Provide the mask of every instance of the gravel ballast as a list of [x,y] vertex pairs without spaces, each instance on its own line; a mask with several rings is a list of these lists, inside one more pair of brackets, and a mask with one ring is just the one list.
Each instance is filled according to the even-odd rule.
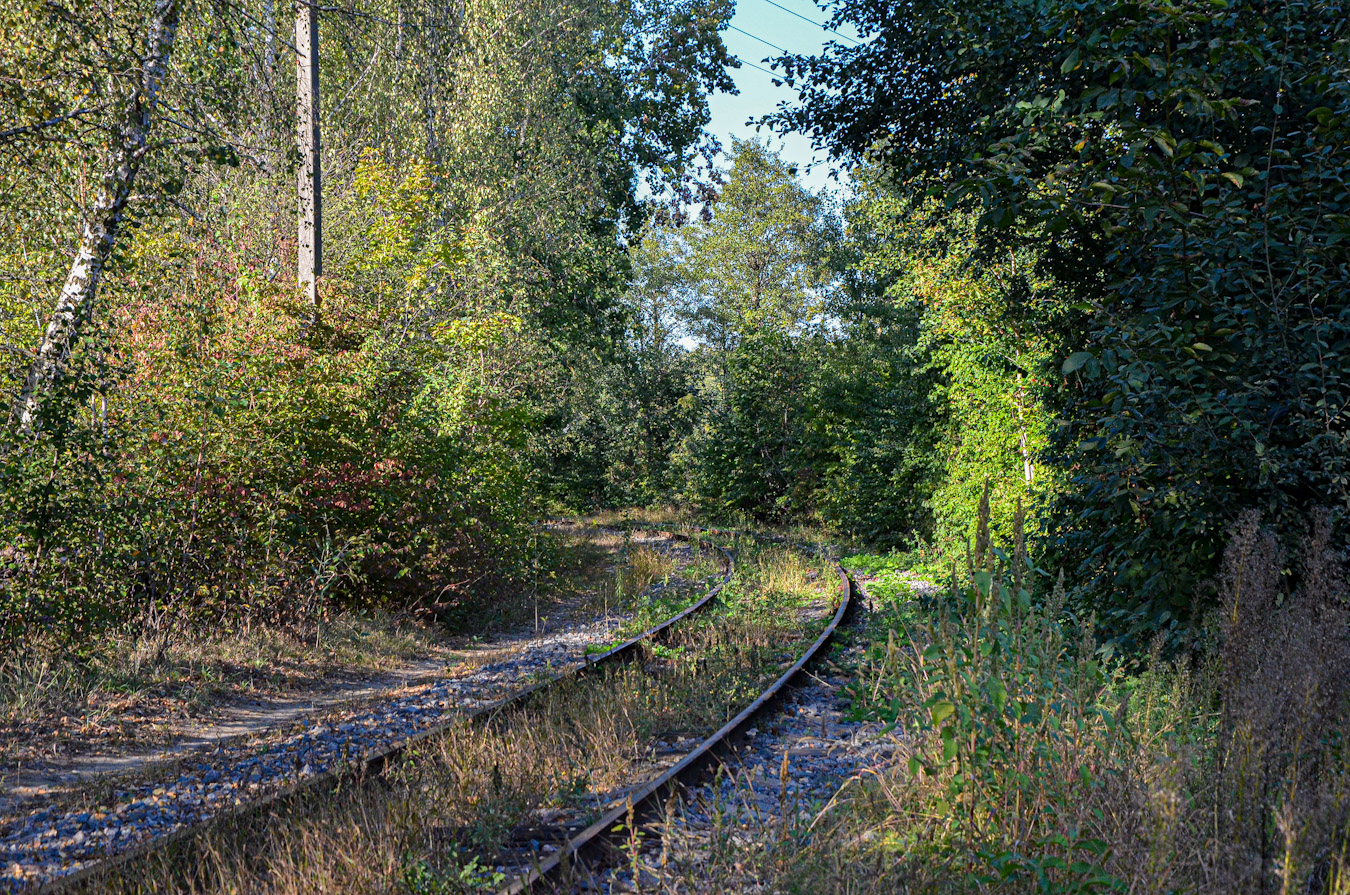
[[[588,649],[611,643],[630,618],[619,615],[571,625],[562,631],[501,638],[490,643],[494,652],[508,655],[458,676],[433,681],[406,694],[355,710],[333,712],[299,724],[192,753],[168,766],[145,769],[95,808],[71,809],[70,799],[28,802],[26,814],[0,819],[0,891],[20,892],[75,870],[283,789],[303,779],[341,768],[540,681],[555,678],[584,664]],[[663,540],[658,545],[686,566],[691,557],[688,545]]]

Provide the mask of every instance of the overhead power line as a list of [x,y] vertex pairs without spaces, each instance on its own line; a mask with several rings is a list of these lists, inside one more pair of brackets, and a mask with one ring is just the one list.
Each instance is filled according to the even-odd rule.
[[741,64],[747,67],[752,68],[769,75],[777,80],[781,86],[787,86],[799,91],[795,86],[786,84],[784,75],[748,61],[732,53],[732,58]]
[[813,25],[847,40],[855,44],[861,44],[861,41],[837,31],[822,22],[818,22],[772,0],[763,0],[768,4],[786,12]]
[[785,77],[782,74],[763,67],[732,54],[732,58],[742,65],[752,68],[770,75],[781,80]]
[[791,51],[736,26],[730,24],[726,27],[730,29],[786,54],[791,54]]

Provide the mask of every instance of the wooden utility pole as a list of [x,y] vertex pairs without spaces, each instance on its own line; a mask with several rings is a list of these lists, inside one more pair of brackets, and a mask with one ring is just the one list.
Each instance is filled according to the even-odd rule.
[[319,57],[318,14],[313,0],[296,0],[296,39],[298,146],[301,160],[298,187],[298,280],[310,310],[310,323],[317,322],[319,310],[318,279],[322,274],[322,181],[320,156]]

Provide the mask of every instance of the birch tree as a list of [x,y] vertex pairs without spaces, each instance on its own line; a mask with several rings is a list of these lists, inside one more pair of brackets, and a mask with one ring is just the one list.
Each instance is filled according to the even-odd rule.
[[65,364],[91,314],[101,275],[117,240],[138,175],[147,154],[153,147],[150,138],[160,92],[179,25],[179,0],[156,0],[148,23],[146,42],[138,82],[123,106],[109,150],[100,189],[86,219],[81,240],[41,342],[31,364],[16,407],[16,420],[21,431],[30,432],[35,428],[41,403],[60,381]]

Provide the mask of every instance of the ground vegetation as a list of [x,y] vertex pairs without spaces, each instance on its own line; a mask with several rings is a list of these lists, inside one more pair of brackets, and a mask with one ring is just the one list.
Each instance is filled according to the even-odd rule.
[[[391,0],[321,10],[325,271],[313,302],[296,289],[294,75],[274,0],[152,0],[84,6],[1,0],[0,169],[0,382],[10,416],[0,442],[0,689],[25,718],[72,707],[55,696],[128,661],[178,669],[223,627],[265,634],[272,663],[311,643],[355,665],[380,659],[338,645],[350,632],[377,631],[385,652],[422,649],[441,631],[498,625],[497,609],[582,560],[539,535],[546,517],[636,507],[625,519],[716,521],[849,541],[877,593],[851,709],[911,736],[912,759],[843,789],[836,809],[726,848],[785,889],[816,891],[1347,891],[1346,689],[1347,413],[1347,16],[1341,3],[1300,0],[1143,0],[1131,3],[831,0],[829,26],[859,34],[776,64],[799,95],[762,123],[811,135],[850,175],[839,190],[812,191],[772,145],[751,138],[722,147],[706,133],[708,94],[730,88],[724,0],[601,3]],[[429,891],[482,884],[482,868],[438,850],[430,814],[370,831],[438,786],[481,846],[504,832],[474,817],[563,799],[564,770],[473,732],[456,747],[521,769],[515,801],[472,801],[483,775],[444,753],[388,793],[339,808],[344,833],[273,842],[279,892],[314,878]],[[595,714],[564,693],[531,743],[534,749],[582,750]],[[677,673],[641,707],[634,677],[609,681],[607,712],[665,712],[695,686]],[[659,556],[639,556],[607,597],[626,602],[665,574]],[[737,630],[737,664],[783,632],[758,616]],[[212,872],[250,887],[257,868],[224,853]]]

